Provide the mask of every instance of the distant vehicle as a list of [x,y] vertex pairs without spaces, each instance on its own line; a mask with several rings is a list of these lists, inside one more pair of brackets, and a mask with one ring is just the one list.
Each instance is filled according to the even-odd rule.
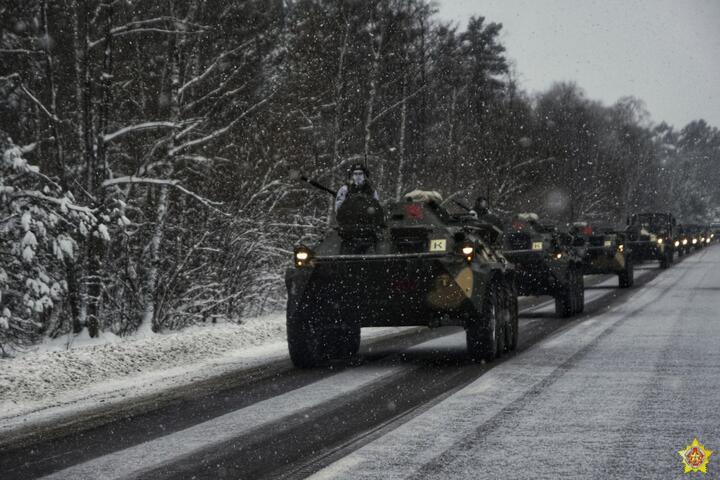
[[[571,231],[575,238],[584,242],[583,274],[618,274],[619,288],[630,288],[634,283],[634,263],[631,248],[625,244],[625,232],[620,232],[609,226],[592,226],[584,222],[578,222],[573,225]],[[574,243],[579,244],[578,240]]]
[[686,255],[691,252],[692,244],[692,230],[690,226],[685,224],[681,224],[677,226],[676,233],[676,252],[678,257],[682,257]]
[[716,241],[714,242],[720,241],[720,224],[710,224],[709,228],[711,235],[711,241]]
[[638,261],[658,260],[661,268],[666,269],[673,263],[675,248],[681,244],[676,238],[676,221],[673,215],[669,213],[639,213],[628,216],[626,232],[627,238],[626,244],[632,248],[634,259]]
[[[686,224],[682,226],[683,238],[681,244],[685,249],[684,253],[689,253],[693,251],[696,251],[702,248],[707,244],[711,234],[708,227],[696,224]],[[687,244],[685,244],[685,240],[687,240]]]
[[288,295],[287,318],[287,337],[291,360],[297,367],[306,368],[321,366],[336,361],[349,361],[358,353],[361,327],[386,326],[435,326],[452,325],[465,327],[468,352],[474,360],[491,361],[507,350],[514,350],[518,342],[518,311],[513,266],[490,244],[498,232],[494,227],[462,212],[453,212],[442,205],[442,199],[437,192],[413,191],[400,202],[389,202],[384,208],[373,198],[363,195],[350,196],[337,212],[337,226],[329,229],[320,243],[311,247],[302,245],[294,248],[294,267],[285,272]]
[[573,238],[570,234],[561,232],[553,225],[540,223],[539,217],[533,213],[522,213],[516,215],[505,235],[504,256],[515,265],[518,290],[520,295],[549,295],[554,297],[557,316],[568,317],[584,311],[584,287],[582,258],[584,254],[582,250],[583,245],[573,245]]

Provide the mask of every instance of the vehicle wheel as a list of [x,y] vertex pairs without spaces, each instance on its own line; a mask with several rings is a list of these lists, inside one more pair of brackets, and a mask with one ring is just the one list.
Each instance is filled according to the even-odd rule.
[[[501,322],[502,326],[498,329],[498,333],[496,336],[496,358],[501,358],[505,352],[506,346],[506,335],[508,335],[509,326],[505,323],[505,319]],[[505,317],[506,310],[504,310],[501,316]]]
[[486,289],[486,294],[482,302],[482,310],[479,317],[472,319],[466,328],[466,342],[469,355],[472,360],[478,362],[482,361],[489,362],[493,361],[499,354],[498,346],[499,342],[498,338],[503,331],[500,327],[501,317],[500,313],[502,308],[500,301],[501,297],[500,286],[496,281],[492,280]]
[[296,313],[287,317],[287,333],[288,347],[291,360],[294,365],[299,368],[313,368],[323,366],[328,364],[330,360],[328,353],[325,347],[328,343],[329,337],[327,330],[319,327],[319,324],[311,315]]
[[584,277],[581,269],[577,269],[576,273],[577,303],[577,308],[576,313],[582,313],[584,310],[584,303],[585,299],[584,290]]
[[632,260],[626,257],[625,269],[618,275],[619,279],[619,288],[629,288],[633,286],[634,282],[634,266]]
[[517,293],[512,286],[508,286],[508,301],[509,321],[505,331],[509,333],[506,336],[506,348],[510,351],[516,350],[519,339],[519,319]]
[[666,251],[661,258],[660,261],[660,267],[661,269],[665,269],[669,268],[671,260],[669,255]]
[[576,297],[575,286],[576,282],[574,269],[572,267],[568,270],[566,282],[556,291],[555,298],[555,303],[556,315],[562,318],[570,317],[574,313],[576,306]]
[[360,343],[360,323],[355,321],[346,321],[341,319],[337,308],[327,305],[302,308],[300,307],[287,317],[287,333],[288,347],[292,363],[299,368],[313,368],[325,366],[334,361],[348,361],[357,355]]

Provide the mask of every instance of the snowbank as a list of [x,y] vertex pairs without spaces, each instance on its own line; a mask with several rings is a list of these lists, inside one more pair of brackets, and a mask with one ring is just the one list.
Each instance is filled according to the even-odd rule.
[[[15,358],[0,360],[0,436],[37,423],[58,422],[81,413],[85,416],[92,408],[154,395],[173,388],[188,386],[205,379],[288,359],[284,311],[267,316],[245,319],[242,324],[221,323],[196,326],[177,332],[140,337],[121,338],[107,333],[97,340],[84,336],[71,336],[49,341]],[[416,329],[412,327],[363,328],[363,339],[378,337]]]
[[44,343],[32,351],[24,353],[15,358],[0,360],[0,418],[14,416],[25,412],[57,405],[73,399],[64,397],[92,396],[99,393],[118,390],[131,385],[140,386],[159,377],[177,377],[194,370],[201,370],[209,364],[231,363],[231,359],[254,358],[259,361],[283,355],[285,349],[285,317],[283,313],[248,319],[241,324],[223,323],[190,327],[182,331],[141,338],[132,337],[122,338],[107,333],[95,340],[85,336],[67,336]]

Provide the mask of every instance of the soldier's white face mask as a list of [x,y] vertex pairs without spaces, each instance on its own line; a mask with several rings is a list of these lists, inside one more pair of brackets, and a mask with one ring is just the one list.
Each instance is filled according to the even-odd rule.
[[351,177],[353,184],[360,186],[365,182],[365,175],[363,171],[361,170],[355,170],[354,172],[353,170]]

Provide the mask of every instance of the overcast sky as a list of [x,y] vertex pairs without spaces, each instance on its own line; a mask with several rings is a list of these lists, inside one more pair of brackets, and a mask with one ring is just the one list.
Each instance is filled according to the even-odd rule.
[[440,19],[457,21],[463,29],[470,15],[479,15],[503,24],[502,43],[506,46],[508,58],[514,61],[522,86],[528,91],[533,92],[545,89],[555,81],[575,80],[589,97],[610,104],[623,96],[632,95],[644,100],[653,120],[657,122],[664,120],[680,128],[693,119],[703,118],[716,127],[720,127],[720,0],[437,0]]

